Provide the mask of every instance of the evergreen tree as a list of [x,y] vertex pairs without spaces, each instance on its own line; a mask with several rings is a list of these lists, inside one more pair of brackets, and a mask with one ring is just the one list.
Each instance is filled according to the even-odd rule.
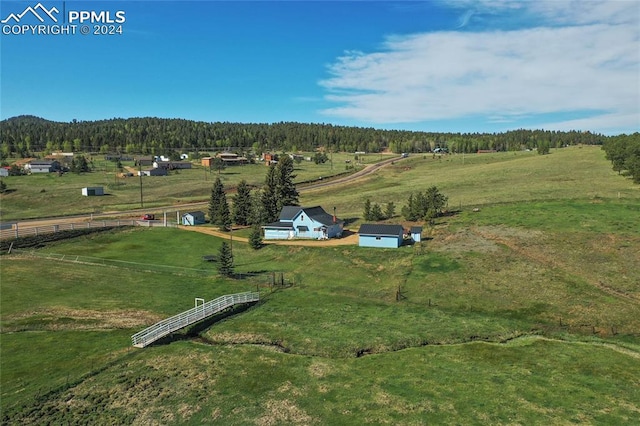
[[424,215],[426,221],[434,218],[440,215],[446,204],[448,199],[447,197],[440,193],[437,187],[433,186],[428,188],[426,192],[424,197],[426,202],[426,207]]
[[228,231],[231,229],[232,223],[229,207],[227,202],[226,195],[223,194],[223,199],[222,197],[221,203],[218,214],[219,220],[219,224],[221,231]]
[[276,202],[278,215],[283,206],[297,206],[299,203],[299,194],[293,181],[296,175],[293,175],[294,167],[294,163],[290,156],[286,155],[282,155],[275,168],[276,190]]
[[2,193],[6,192],[7,188],[7,186],[5,182],[1,180],[0,181],[0,193]]
[[369,198],[367,198],[364,203],[363,216],[364,220],[367,221],[371,220],[371,203]]
[[370,214],[371,216],[369,220],[378,221],[383,219],[384,217],[381,207],[378,203],[374,203],[371,208],[371,212]]
[[261,193],[259,191],[255,191],[251,194],[250,203],[251,201],[249,220],[249,224],[254,225],[259,225],[263,224],[263,220],[265,216],[262,203],[261,197]]
[[231,247],[227,242],[222,242],[219,252],[218,261],[218,271],[220,275],[228,277],[232,276],[234,271],[233,255]]
[[395,213],[395,204],[392,202],[388,202],[386,206],[385,213],[385,217],[388,219],[394,217]]
[[71,162],[70,170],[75,173],[81,173],[88,172],[90,171],[89,166],[87,162],[85,157],[81,155],[81,156],[74,157]]
[[228,204],[226,198],[223,185],[219,177],[218,177],[214,183],[209,204],[209,213],[210,223],[220,226],[222,230],[226,231],[230,229],[231,221]]
[[409,196],[407,205],[403,206],[402,210],[402,214],[407,221],[430,220],[440,215],[447,202],[447,197],[440,193],[436,186],[431,186],[425,193],[419,192],[415,195],[412,192]]
[[403,206],[401,210],[401,214],[405,217],[405,219],[409,221],[414,221],[418,219],[414,217],[413,212],[414,200],[413,193],[410,193],[408,200],[407,205]]
[[254,225],[251,232],[249,236],[249,242],[251,247],[255,250],[257,250],[261,248],[263,244],[262,231],[259,225]]
[[268,223],[276,221],[279,217],[279,213],[277,197],[277,189],[276,170],[275,166],[269,166],[262,193],[261,194],[262,214],[263,214],[261,222],[264,223]]
[[237,225],[245,226],[249,224],[252,211],[252,201],[250,189],[246,181],[242,179],[237,188],[237,192],[234,198],[233,207],[233,220]]

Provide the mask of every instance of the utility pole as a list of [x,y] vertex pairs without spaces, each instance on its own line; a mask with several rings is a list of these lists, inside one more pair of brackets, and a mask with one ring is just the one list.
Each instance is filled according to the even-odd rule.
[[140,188],[140,200],[141,208],[143,208],[143,198],[142,179],[142,175],[141,162],[142,161],[138,160],[139,164],[139,170]]

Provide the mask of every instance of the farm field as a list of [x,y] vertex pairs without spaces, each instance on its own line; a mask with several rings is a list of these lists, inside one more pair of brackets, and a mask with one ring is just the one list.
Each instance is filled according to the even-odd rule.
[[[556,149],[548,157],[525,152],[436,158],[415,155],[355,184],[303,194],[302,205],[335,206],[349,228],[357,231],[365,197],[379,203],[395,202],[399,210],[410,193],[435,185],[445,194],[454,213],[425,228],[425,242],[395,249],[268,245],[257,251],[237,241],[233,245],[236,273],[261,272],[261,278],[224,279],[217,276],[214,264],[202,262],[202,256],[218,252],[222,239],[172,228],[142,228],[106,232],[50,244],[37,250],[1,256],[0,371],[3,424],[115,423],[120,424],[563,424],[632,424],[640,422],[640,282],[640,189],[613,172],[599,147]],[[135,350],[129,336],[154,322],[192,307],[195,297],[207,298],[259,288],[263,301],[240,313],[176,335],[172,342]],[[275,290],[267,285],[270,276],[281,273],[292,286]]]

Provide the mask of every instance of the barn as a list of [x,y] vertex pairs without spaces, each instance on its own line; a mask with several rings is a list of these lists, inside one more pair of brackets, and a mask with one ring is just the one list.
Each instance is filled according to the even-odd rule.
[[202,211],[195,211],[193,212],[188,212],[182,215],[182,225],[189,226],[193,226],[206,223],[205,216]]
[[401,225],[385,224],[362,224],[358,232],[359,236],[359,247],[397,248],[401,246],[403,241],[404,229]]
[[102,196],[104,195],[104,191],[103,187],[86,187],[82,188],[82,195],[85,196]]

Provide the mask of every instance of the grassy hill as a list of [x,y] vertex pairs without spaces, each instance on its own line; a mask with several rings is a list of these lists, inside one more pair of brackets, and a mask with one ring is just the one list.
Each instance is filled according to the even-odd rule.
[[[324,424],[632,424],[640,421],[640,269],[640,190],[612,172],[601,150],[575,147],[543,156],[522,152],[436,158],[415,156],[350,187],[305,193],[302,203],[336,207],[356,230],[364,199],[401,206],[409,193],[436,184],[449,198],[449,208],[461,211],[426,228],[427,242],[394,250],[355,247],[300,247],[271,245],[257,251],[234,241],[236,272],[263,272],[262,278],[229,280],[218,277],[212,264],[200,261],[203,255],[217,253],[221,239],[174,229],[137,229],[93,235],[50,245],[32,252],[2,257],[0,360],[2,423],[53,424]],[[207,298],[260,288],[263,301],[247,310],[175,335],[172,342],[137,350],[130,346],[130,335],[157,320],[193,307],[193,297]],[[274,291],[267,285],[270,276],[281,274],[295,285]]]

